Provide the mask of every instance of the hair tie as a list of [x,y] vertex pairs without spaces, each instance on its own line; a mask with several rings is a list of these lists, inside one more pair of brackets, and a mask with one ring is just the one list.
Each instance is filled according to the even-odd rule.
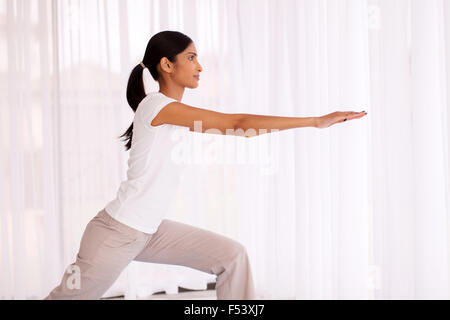
[[143,62],[140,62],[140,64],[145,70],[146,67]]

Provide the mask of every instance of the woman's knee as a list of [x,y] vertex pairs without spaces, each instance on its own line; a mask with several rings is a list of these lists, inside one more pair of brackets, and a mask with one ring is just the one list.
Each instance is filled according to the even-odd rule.
[[242,255],[247,255],[247,251],[245,246],[239,242],[235,240],[232,240],[230,244],[230,248],[231,254],[233,258],[236,258]]

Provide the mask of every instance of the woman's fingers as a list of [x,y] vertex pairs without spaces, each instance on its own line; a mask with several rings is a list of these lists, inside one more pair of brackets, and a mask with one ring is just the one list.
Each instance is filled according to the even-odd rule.
[[359,115],[363,114],[364,116],[365,112],[364,111],[360,112],[346,111],[348,112],[342,112],[342,115],[347,116]]
[[361,118],[367,114],[364,112],[343,112],[343,116],[342,114],[343,119],[340,121],[344,122],[348,120],[357,119]]
[[356,113],[354,116],[354,118],[359,118],[364,116],[366,114],[363,112],[361,113]]

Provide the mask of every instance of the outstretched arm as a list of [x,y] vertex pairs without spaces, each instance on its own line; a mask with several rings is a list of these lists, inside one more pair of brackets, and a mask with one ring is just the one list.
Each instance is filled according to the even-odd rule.
[[150,124],[153,126],[157,126],[165,123],[182,126],[189,127],[191,131],[216,134],[228,134],[249,137],[256,136],[264,133],[302,127],[308,127],[325,128],[337,123],[360,118],[367,114],[363,112],[358,113],[350,111],[344,112],[336,112],[320,117],[286,117],[262,115],[250,114],[231,114],[223,113],[201,108],[193,107],[180,102],[173,102],[162,108]]

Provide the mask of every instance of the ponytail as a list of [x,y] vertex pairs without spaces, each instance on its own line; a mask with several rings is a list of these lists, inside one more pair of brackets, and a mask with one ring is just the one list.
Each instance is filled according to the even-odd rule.
[[[144,99],[146,95],[142,77],[144,68],[141,64],[138,64],[132,71],[129,78],[127,88],[127,93],[126,95],[128,103],[133,111],[135,112],[140,102]],[[130,126],[119,138],[125,137],[126,138],[122,141],[126,141],[125,147],[125,151],[127,151],[131,148],[133,131],[133,122]]]

